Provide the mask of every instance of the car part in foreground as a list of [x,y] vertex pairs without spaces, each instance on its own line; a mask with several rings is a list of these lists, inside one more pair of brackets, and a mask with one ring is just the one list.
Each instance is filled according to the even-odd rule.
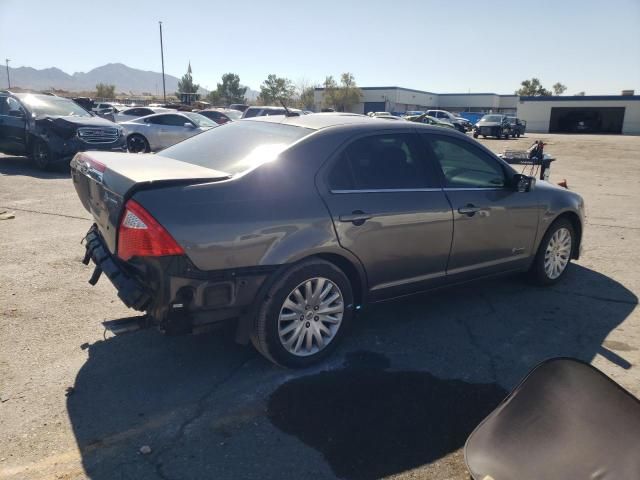
[[513,391],[470,435],[464,449],[465,461],[473,480],[504,479],[532,480],[545,479],[640,479],[640,456],[637,451],[640,440],[640,401],[596,368],[579,360],[567,358],[549,359],[535,367]]

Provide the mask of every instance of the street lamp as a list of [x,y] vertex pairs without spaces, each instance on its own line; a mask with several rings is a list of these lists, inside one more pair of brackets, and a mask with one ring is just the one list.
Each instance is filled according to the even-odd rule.
[[8,86],[9,90],[11,88],[10,77],[9,69],[9,65],[10,59],[6,58],[5,60],[6,66],[6,70]]
[[164,65],[163,44],[162,25],[162,21],[159,21],[160,39],[161,52],[162,72],[163,94],[163,101],[166,105],[166,91],[165,78]]

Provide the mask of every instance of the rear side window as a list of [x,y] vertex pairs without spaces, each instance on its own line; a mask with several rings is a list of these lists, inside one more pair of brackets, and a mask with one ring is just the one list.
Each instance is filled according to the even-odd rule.
[[254,121],[228,123],[200,134],[161,151],[158,155],[209,168],[233,175],[249,170],[262,164],[273,160],[284,150],[298,140],[310,134],[313,130],[291,125]]
[[435,180],[428,172],[427,166],[416,136],[412,134],[386,134],[366,137],[356,140],[342,152],[330,172],[328,179],[330,190],[378,190],[427,188],[435,186]]
[[505,172],[500,163],[485,152],[466,142],[453,138],[435,135],[423,135],[429,142],[434,155],[441,168],[445,178],[445,186],[451,188],[500,188],[505,186]]

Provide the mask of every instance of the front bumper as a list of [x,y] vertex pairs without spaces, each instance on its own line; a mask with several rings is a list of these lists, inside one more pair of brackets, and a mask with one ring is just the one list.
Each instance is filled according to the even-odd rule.
[[66,140],[59,139],[55,140],[51,139],[49,146],[57,163],[69,162],[75,154],[79,152],[95,150],[100,151],[127,152],[126,138],[122,134],[115,142],[100,144],[92,144],[84,142],[76,136],[74,136]]

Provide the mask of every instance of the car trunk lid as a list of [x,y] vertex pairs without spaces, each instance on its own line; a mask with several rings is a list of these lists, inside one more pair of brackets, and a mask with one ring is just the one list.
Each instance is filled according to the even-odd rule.
[[211,169],[152,154],[133,154],[91,151],[77,154],[71,162],[71,173],[75,189],[85,209],[91,213],[111,253],[116,253],[118,223],[127,199],[136,191],[141,189],[183,184],[206,183],[230,178],[229,174]]

